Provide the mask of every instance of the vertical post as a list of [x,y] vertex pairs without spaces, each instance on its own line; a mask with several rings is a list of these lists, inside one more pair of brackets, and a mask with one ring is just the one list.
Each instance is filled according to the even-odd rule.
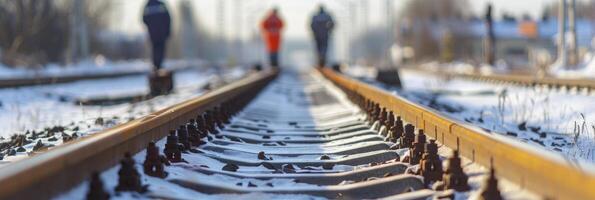
[[385,51],[383,55],[384,59],[384,67],[379,68],[376,76],[376,80],[386,84],[401,88],[401,83],[399,74],[399,70],[392,65],[390,53],[391,46],[393,45],[393,41],[392,28],[393,30],[392,13],[393,8],[392,4],[392,0],[386,0],[386,24],[387,22],[386,29],[386,36],[385,40],[386,45],[385,47]]
[[393,27],[392,16],[392,0],[386,0],[386,21],[387,25],[386,29],[386,52],[384,53],[385,57],[386,67],[391,68],[393,67],[391,61],[390,50],[393,44],[392,37],[393,37],[392,32]]
[[367,0],[363,0],[362,3],[361,7],[363,11],[362,18],[363,16],[363,24],[364,28],[362,40],[363,44],[360,48],[363,48],[363,51],[361,52],[365,52],[361,55],[366,59],[363,59],[366,65],[368,65],[370,64],[368,58],[369,58],[369,54],[368,49],[369,51],[368,44],[369,46],[369,41],[367,41],[368,36],[369,32],[369,28],[368,19],[369,19],[368,12],[368,2]]
[[238,64],[243,64],[243,37],[244,33],[243,26],[243,15],[242,10],[243,12],[243,6],[242,1],[238,1],[233,5],[235,6],[236,36],[235,41],[236,39],[236,47],[235,47],[237,55],[236,54]]
[[70,23],[71,27],[70,50],[70,62],[76,62],[83,58],[88,56],[89,50],[87,29],[85,15],[84,11],[85,7],[85,0],[74,0],[72,7],[72,14]]
[[568,48],[569,55],[568,59],[569,65],[577,65],[579,61],[578,54],[577,38],[576,31],[575,21],[576,13],[575,0],[569,0],[568,11],[568,31],[570,32],[569,37],[570,42]]
[[219,47],[219,55],[221,56],[218,56],[219,59],[226,58],[225,54],[227,53],[225,33],[226,28],[225,17],[225,1],[223,0],[219,0],[217,4],[217,15],[216,15],[219,27],[218,33]]
[[80,25],[79,29],[80,45],[80,58],[86,58],[89,54],[89,49],[88,32],[87,21],[85,13],[85,8],[86,0],[80,0],[79,11],[79,21]]
[[349,64],[353,64],[355,60],[355,57],[358,56],[357,51],[357,47],[354,47],[354,39],[357,38],[358,34],[357,18],[356,7],[355,2],[351,1],[349,3],[349,7],[350,19],[351,23],[349,24],[350,28],[349,39],[349,43],[348,48],[349,56],[347,60]]
[[566,1],[564,0],[559,0],[560,4],[559,6],[558,19],[558,57],[557,59],[562,68],[566,67],[567,61],[566,42],[565,38],[566,16]]
[[495,64],[495,37],[493,29],[493,27],[492,4],[488,4],[486,13],[485,18],[486,22],[487,36],[484,45],[485,45],[484,50],[484,58],[486,63],[492,66]]

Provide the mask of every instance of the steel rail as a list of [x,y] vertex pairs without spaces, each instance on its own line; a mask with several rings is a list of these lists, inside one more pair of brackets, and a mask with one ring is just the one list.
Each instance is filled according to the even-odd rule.
[[528,75],[496,74],[485,74],[474,73],[470,74],[441,71],[436,71],[419,69],[405,68],[402,70],[408,70],[432,74],[447,77],[456,77],[487,82],[502,83],[525,86],[525,87],[546,86],[550,88],[560,88],[564,87],[570,89],[570,88],[585,89],[591,91],[595,89],[595,80],[582,78],[578,79],[561,78],[551,77],[540,77]]
[[569,162],[560,156],[530,148],[519,142],[500,136],[488,133],[467,123],[451,119],[430,108],[413,103],[401,97],[355,79],[340,74],[329,69],[323,69],[319,71],[328,79],[345,91],[361,95],[368,99],[373,101],[419,128],[424,129],[427,135],[450,148],[459,150],[460,154],[483,166],[494,166],[498,175],[507,179],[542,196],[546,199],[595,199],[595,176],[592,172],[586,171]]
[[122,72],[118,73],[93,74],[85,75],[75,75],[53,76],[36,77],[26,78],[21,78],[5,79],[0,81],[0,88],[22,87],[27,86],[42,85],[63,83],[67,83],[82,80],[90,80],[112,78],[116,78],[128,76],[141,75],[148,74],[148,72]]
[[201,96],[161,110],[144,117],[131,121],[67,144],[55,148],[30,158],[7,165],[0,169],[0,199],[48,199],[57,194],[66,190],[85,179],[94,171],[100,171],[117,164],[126,152],[135,153],[145,149],[148,142],[162,138],[167,135],[170,129],[175,129],[178,125],[196,117],[196,113],[200,113],[243,94],[256,92],[262,88],[277,75],[278,71],[274,70],[250,74],[244,78],[212,91],[208,92]]

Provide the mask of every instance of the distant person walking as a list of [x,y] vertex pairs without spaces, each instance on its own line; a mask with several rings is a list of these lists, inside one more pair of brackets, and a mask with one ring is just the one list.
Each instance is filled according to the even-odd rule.
[[147,27],[149,34],[152,46],[152,56],[153,64],[156,70],[158,70],[162,67],[162,63],[165,55],[166,42],[170,34],[171,23],[171,19],[167,8],[164,3],[159,0],[149,0],[146,5],[143,12],[143,21]]
[[319,67],[323,67],[326,63],[327,54],[328,48],[328,41],[335,24],[334,23],[332,17],[326,13],[324,6],[319,6],[319,11],[316,15],[312,17],[311,23],[311,27],[314,37],[316,44],[316,51],[318,58],[318,63]]
[[284,26],[283,22],[278,15],[278,9],[274,8],[271,12],[265,19],[262,23],[261,27],[263,31],[263,37],[265,41],[270,60],[271,66],[275,67],[279,67],[279,53],[281,36],[281,32]]

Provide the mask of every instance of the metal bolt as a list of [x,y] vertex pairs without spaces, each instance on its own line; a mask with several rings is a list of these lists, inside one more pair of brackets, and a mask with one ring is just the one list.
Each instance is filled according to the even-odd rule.
[[455,150],[452,155],[447,161],[447,168],[443,176],[444,185],[444,189],[453,189],[457,191],[466,191],[470,190],[470,186],[468,184],[468,176],[464,172],[461,166],[461,160],[459,154],[457,150]]
[[181,155],[182,150],[184,149],[184,145],[180,144],[178,140],[178,136],[176,136],[176,131],[172,129],[169,136],[167,136],[167,141],[165,145],[164,152],[165,155],[167,159],[171,162],[183,162]]
[[189,150],[192,148],[192,144],[189,140],[188,130],[187,132],[186,126],[182,125],[177,129],[177,131],[178,139],[180,144],[182,144],[184,148],[183,149],[184,151]]
[[500,192],[498,188],[498,181],[495,175],[495,169],[492,167],[490,170],[490,175],[486,180],[483,186],[481,191],[481,195],[480,199],[487,200],[501,200],[503,199]]
[[121,167],[118,173],[119,177],[118,178],[118,184],[115,189],[117,191],[130,191],[143,192],[145,189],[141,184],[140,174],[136,171],[134,158],[133,160],[130,153],[126,153],[124,158],[121,161]]
[[419,174],[424,177],[424,182],[427,186],[432,182],[442,180],[442,176],[443,172],[442,163],[438,155],[438,147],[434,140],[429,140],[431,142],[425,145],[425,152],[421,161],[420,162],[420,169]]
[[103,181],[100,179],[99,174],[98,172],[93,172],[91,176],[91,179],[89,185],[89,189],[87,193],[86,199],[89,200],[109,200],[110,196],[104,189],[103,185]]
[[408,124],[404,127],[405,129],[404,134],[400,137],[399,142],[399,148],[407,148],[411,147],[414,141],[415,137],[414,131],[415,127],[413,125],[409,124]]
[[146,156],[145,160],[143,164],[144,173],[150,176],[158,177],[160,178],[164,178],[167,176],[167,172],[164,171],[164,164],[169,165],[170,164],[165,156],[161,155],[159,155],[159,149],[155,144],[154,142],[150,142],[147,147],[146,152]]
[[422,157],[424,152],[426,141],[426,137],[422,129],[418,130],[418,133],[415,138],[415,141],[410,148],[409,163],[413,165],[418,164]]

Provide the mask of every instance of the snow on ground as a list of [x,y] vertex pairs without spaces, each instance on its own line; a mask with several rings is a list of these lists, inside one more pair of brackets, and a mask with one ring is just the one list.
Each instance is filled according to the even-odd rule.
[[[167,179],[162,179],[146,175],[143,171],[142,164],[145,161],[146,151],[141,151],[133,156],[136,169],[141,176],[141,182],[148,186],[148,194],[139,194],[135,192],[116,192],[112,189],[118,185],[118,172],[121,166],[115,166],[101,173],[100,178],[103,180],[104,186],[110,194],[110,199],[151,199],[147,196],[158,195],[162,197],[166,194],[169,199],[210,199],[214,200],[219,199],[293,199],[297,200],[302,199],[306,200],[325,199],[306,195],[288,195],[256,193],[242,194],[207,194],[198,192],[178,185],[170,182],[171,179],[194,179],[195,181],[219,183],[224,182],[238,182],[245,183],[243,187],[248,187],[248,182],[263,187],[268,183],[275,187],[286,186],[307,185],[303,183],[296,183],[289,179],[273,179],[269,181],[265,181],[256,179],[243,179],[219,174],[209,175],[197,173],[190,171],[184,167],[197,167],[193,165],[199,163],[204,166],[216,166],[219,168],[226,164],[200,154],[184,153],[184,159],[193,164],[175,163],[166,167],[166,171],[169,173]],[[56,200],[77,199],[81,199],[85,197],[89,187],[89,181],[87,180],[79,184],[71,190],[55,198]],[[260,166],[252,168],[263,173],[271,171],[261,166]],[[166,137],[157,142],[158,147],[163,147],[166,142]]]
[[[405,89],[396,92],[408,99],[433,108],[450,117],[473,124],[489,132],[496,132],[511,138],[515,138],[531,146],[544,148],[560,154],[567,158],[595,163],[595,106],[592,95],[584,91],[564,91],[550,90],[543,88],[528,88],[479,82],[456,78],[448,80],[424,73],[402,70],[400,76]],[[364,69],[348,70],[350,75],[359,77],[369,82],[374,82],[369,75],[375,74]]]
[[[0,65],[0,79],[14,79],[21,78],[44,77],[54,77],[80,75],[96,75],[101,74],[124,73],[147,72],[151,70],[152,65],[146,60],[111,61],[106,60],[102,57],[97,57],[94,59],[85,60],[81,62],[64,66],[55,64],[50,64],[40,69],[29,69],[22,67],[18,67],[10,68],[1,64]],[[199,60],[165,60],[164,67],[168,69],[182,69],[192,67],[190,66],[204,65],[206,62]]]
[[576,66],[572,69],[566,69],[562,67],[561,63],[557,62],[553,64],[550,68],[551,69],[549,73],[554,76],[558,77],[569,78],[595,78],[595,53],[592,52],[585,55],[582,61]]
[[[15,135],[29,133],[22,148],[9,148],[0,152],[0,166],[19,159],[26,158],[39,140],[45,145],[61,145],[65,136],[84,136],[145,115],[191,98],[199,96],[204,92],[202,87],[216,78],[214,74],[219,73],[214,70],[194,69],[177,71],[174,75],[174,82],[175,86],[174,93],[166,96],[159,96],[149,100],[136,103],[126,103],[109,106],[87,106],[75,105],[71,99],[78,97],[84,97],[116,95],[145,94],[149,92],[147,77],[142,75],[108,79],[90,80],[61,84],[15,88],[0,89],[0,145],[14,140]],[[236,68],[229,70],[224,70],[223,75],[228,80],[240,78],[245,72],[242,68]],[[35,130],[36,134],[30,132]]]
[[[240,178],[216,173],[210,175],[188,170],[203,168],[208,169],[220,169],[225,163],[213,158],[222,156],[213,156],[203,147],[199,153],[185,152],[182,157],[189,163],[173,163],[164,169],[170,174],[165,179],[155,178],[142,173],[142,164],[145,159],[146,151],[142,151],[134,155],[135,166],[141,177],[142,184],[148,185],[148,192],[144,194],[139,194],[135,192],[115,192],[114,188],[118,185],[118,171],[121,166],[114,166],[101,173],[100,177],[103,181],[103,186],[113,199],[146,199],[154,197],[173,199],[326,199],[313,196],[305,195],[270,194],[257,193],[239,194],[206,194],[185,188],[171,182],[171,180],[181,179],[193,182],[209,183],[215,185],[236,184],[241,187],[248,188],[252,187],[256,188],[271,187],[282,189],[300,187],[329,187],[325,185],[318,186],[306,183],[301,183],[293,179],[283,178],[273,178],[265,180],[250,178]],[[489,171],[467,159],[463,158],[462,166],[469,177],[469,183],[471,190],[467,192],[459,192],[455,193],[455,199],[476,199]],[[300,119],[299,115],[294,115],[300,111],[294,108],[291,103],[286,102],[281,98],[271,95],[261,95],[244,110],[247,111],[251,108],[261,108],[274,102],[283,102],[285,109],[293,110],[292,114],[285,114],[275,115],[277,119],[287,119],[288,116]],[[500,178],[499,183],[500,192],[507,199],[539,199],[537,196],[506,180]],[[83,199],[89,188],[89,181],[86,180],[55,199]],[[262,166],[242,166],[239,171],[245,173],[264,174],[271,173],[275,170],[268,169]],[[311,144],[287,143],[287,149],[294,149],[303,145],[308,145],[313,152],[322,152],[319,146]],[[252,160],[256,155],[237,152],[229,155],[235,160]],[[257,125],[253,121],[239,118],[250,114],[239,113],[236,118],[232,119],[232,123]],[[439,153],[442,160],[446,160],[452,154],[452,150],[440,144]],[[332,170],[343,171],[351,171],[371,166],[367,164],[355,166],[346,166],[342,168],[335,166]],[[287,159],[277,154],[285,151],[281,148],[272,148],[265,151],[274,155],[275,160]],[[335,110],[341,110],[343,106],[322,106],[317,109],[311,108],[311,112],[328,112],[330,107],[335,107]],[[265,124],[269,127],[274,127],[284,130],[296,128],[294,126],[283,124]],[[329,172],[318,167],[307,167],[311,169],[304,169],[304,173],[315,173],[321,171]],[[224,136],[220,139],[203,140],[209,145],[213,145],[217,141],[231,141]],[[311,160],[312,157],[302,155],[288,159],[298,161],[303,160]],[[245,150],[252,148],[256,151],[264,150],[257,145],[248,145],[241,148]],[[409,154],[407,149],[396,150],[401,159]],[[359,110],[343,98],[341,103],[346,105],[354,111]],[[167,139],[163,138],[156,143],[161,149],[165,144]],[[353,147],[350,145],[344,145],[336,148],[346,149]],[[353,181],[344,181],[340,185],[355,183]],[[334,93],[339,91],[335,86],[330,86]],[[230,127],[218,131],[224,133],[228,132]],[[310,120],[310,116],[306,115],[306,119]],[[322,82],[322,84],[329,84],[329,82]],[[354,118],[360,118],[356,114]],[[388,143],[390,147],[394,143]],[[411,168],[417,168],[417,164]],[[332,124],[340,120],[335,120]]]
[[470,74],[470,75],[478,73],[485,75],[493,74],[496,73],[505,74],[509,72],[509,68],[504,60],[498,60],[494,66],[486,65],[488,64],[482,64],[478,69],[471,64],[463,62],[441,63],[435,61],[431,62],[423,63],[417,66],[418,67],[426,70],[433,71],[443,71],[451,73],[460,74]]
[[[110,199],[145,199],[152,195],[165,195],[172,199],[208,199],[212,200],[225,199],[258,199],[262,198],[267,199],[306,199],[311,200],[327,198],[306,195],[257,193],[237,194],[206,194],[182,187],[168,181],[175,179],[186,179],[194,181],[218,183],[225,182],[236,182],[241,183],[245,187],[249,187],[248,184],[252,184],[260,187],[272,187],[279,188],[297,186],[309,186],[310,184],[296,182],[291,179],[274,178],[269,180],[262,180],[250,178],[239,178],[218,174],[208,175],[186,170],[192,169],[199,163],[203,166],[215,166],[219,168],[225,164],[214,159],[198,154],[187,153],[183,155],[185,160],[194,164],[174,163],[170,166],[166,166],[166,170],[169,174],[167,178],[163,179],[149,176],[143,173],[142,163],[145,161],[146,151],[142,151],[133,156],[136,169],[141,176],[141,180],[143,184],[148,185],[148,194],[140,194],[133,192],[116,192],[111,189],[116,187],[118,183],[118,171],[121,166],[114,166],[101,173],[100,177],[103,182],[103,186],[110,195]],[[468,199],[478,199],[481,189],[489,175],[489,169],[481,166],[465,158],[461,158],[464,170],[469,177],[469,183],[471,190],[464,192],[456,192],[455,199],[459,200]],[[498,185],[501,193],[505,199],[540,199],[537,195],[505,179],[500,178]],[[56,200],[69,199],[81,199],[87,194],[89,187],[89,180],[86,180],[69,191],[55,198]],[[452,150],[445,147],[440,147],[439,152],[441,160],[445,160],[452,155]],[[258,166],[253,173],[270,173],[271,170]],[[166,142],[165,138],[157,142],[157,146],[163,147]],[[401,158],[406,156],[409,152],[400,150],[399,154]],[[362,165],[355,168],[362,168],[369,167],[368,165]],[[443,193],[449,193],[454,191],[446,191]],[[413,169],[418,166],[412,166]]]
[[[490,169],[482,166],[464,157],[460,157],[461,159],[461,165],[464,171],[469,177],[468,183],[472,190],[465,192],[455,192],[455,200],[463,200],[472,199],[476,200],[480,199],[481,192],[481,188],[485,185],[486,179],[489,178],[490,173]],[[504,199],[511,200],[518,200],[541,199],[539,196],[508,180],[503,178],[498,178],[498,186],[501,193]],[[446,147],[441,145],[437,153],[441,156],[441,160],[446,160],[452,156],[452,149]],[[498,170],[495,171],[496,176],[498,176]]]

